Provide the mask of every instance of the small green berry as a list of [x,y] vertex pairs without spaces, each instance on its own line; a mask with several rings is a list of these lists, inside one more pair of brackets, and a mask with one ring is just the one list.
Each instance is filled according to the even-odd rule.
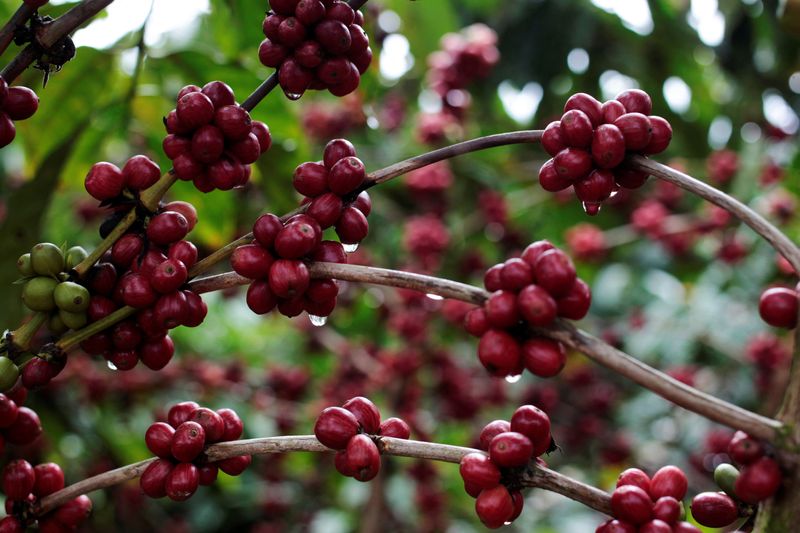
[[39,243],[32,248],[31,253],[31,264],[35,273],[41,276],[55,276],[63,270],[65,265],[63,253],[59,247],[51,243]]
[[49,277],[40,276],[30,279],[25,285],[22,292],[22,299],[24,304],[30,309],[34,311],[48,312],[55,309],[56,305],[54,297],[54,291],[59,282]]

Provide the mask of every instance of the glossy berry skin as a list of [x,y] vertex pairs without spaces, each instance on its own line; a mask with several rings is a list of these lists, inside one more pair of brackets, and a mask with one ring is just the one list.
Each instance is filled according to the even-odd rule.
[[273,245],[275,238],[283,227],[283,223],[281,222],[280,218],[273,214],[269,213],[259,217],[253,225],[253,233],[256,241],[264,247],[269,249]]
[[165,491],[167,496],[174,501],[184,501],[193,495],[199,485],[199,473],[195,464],[184,462],[175,466],[166,478],[165,485]]
[[538,285],[529,285],[522,290],[516,297],[516,306],[525,321],[534,326],[548,326],[552,324],[557,315],[557,305],[555,301],[545,289]]
[[653,503],[648,494],[639,487],[632,485],[624,485],[615,489],[611,497],[611,506],[614,516],[626,522],[637,525],[640,525],[648,521],[652,518],[652,507]]
[[558,176],[573,182],[581,179],[587,176],[592,169],[592,158],[588,151],[582,149],[569,147],[556,154],[553,159],[553,164]]
[[489,329],[490,325],[486,316],[486,314],[483,308],[476,308],[471,310],[465,315],[464,322],[465,329],[471,336],[480,337]]
[[187,281],[188,273],[186,266],[181,261],[173,259],[168,259],[155,268],[149,279],[151,286],[158,292],[162,294],[167,294],[177,290]]
[[172,426],[163,422],[157,422],[150,425],[145,434],[145,442],[149,450],[157,456],[164,458],[169,458],[172,456],[171,449],[171,444],[174,438],[175,430]]
[[500,282],[503,290],[514,291],[518,291],[522,289],[533,282],[533,272],[531,268],[526,262],[519,258],[514,258],[506,261],[500,270]]
[[628,468],[619,475],[615,486],[618,487],[629,485],[637,486],[645,492],[649,494],[650,492],[650,485],[651,481],[649,476],[643,471],[637,468]]
[[659,519],[654,519],[642,525],[639,529],[639,533],[672,533],[672,527],[666,522]]
[[352,205],[343,209],[342,213],[335,227],[338,236],[343,244],[356,244],[361,242],[367,235],[369,231],[369,225],[365,215],[359,210]]
[[551,424],[548,415],[540,409],[532,405],[524,405],[517,408],[512,417],[510,423],[510,430],[524,435],[530,440],[533,445],[532,456],[537,457],[548,451],[551,441]]
[[223,419],[219,414],[212,410],[204,407],[199,407],[193,411],[188,420],[197,423],[204,428],[205,442],[208,444],[220,441],[225,433],[225,423]]
[[122,192],[125,182],[122,172],[117,166],[107,162],[101,162],[93,165],[86,177],[85,182],[85,187],[87,191],[91,196],[100,201],[108,200],[120,195]]
[[273,263],[273,258],[268,251],[258,244],[248,244],[237,247],[234,251],[231,257],[231,265],[234,271],[239,274],[250,279],[261,279],[266,278]]
[[475,507],[476,513],[481,521],[487,528],[496,529],[504,525],[511,517],[514,513],[515,509],[514,503],[512,497],[504,485],[499,485],[489,489],[484,489],[477,498]]
[[321,238],[321,232],[319,227],[315,221],[313,225],[304,221],[298,221],[286,225],[278,234],[275,239],[274,244],[275,250],[279,257],[286,259],[298,259],[310,253],[319,242]]
[[646,92],[639,89],[629,89],[617,95],[615,99],[622,104],[628,113],[640,113],[648,116],[652,111],[652,101],[650,97]]
[[33,489],[35,484],[35,472],[33,467],[26,461],[22,459],[16,459],[7,464],[2,473],[2,485],[3,491],[7,498],[15,500],[22,500],[26,499]]
[[177,117],[183,125],[190,129],[194,129],[209,123],[214,118],[214,105],[210,99],[204,94],[200,92],[195,92],[184,95],[177,101],[176,111]]
[[570,290],[576,279],[576,274],[574,265],[569,257],[563,251],[556,249],[543,252],[536,261],[534,268],[536,283],[553,296],[558,297],[564,295]]
[[630,151],[640,151],[645,149],[650,142],[652,134],[652,127],[646,115],[640,113],[630,112],[621,116],[614,121],[614,125],[621,131],[625,140],[626,149]]
[[217,409],[217,414],[222,418],[224,425],[224,429],[222,437],[219,440],[223,442],[231,441],[239,439],[243,432],[243,423],[241,419],[234,410],[227,408]]
[[786,288],[771,288],[762,293],[759,303],[759,312],[762,319],[771,326],[789,329],[796,328],[799,303],[797,291]]
[[[500,290],[491,294],[484,306],[484,310],[489,324],[493,327],[501,329],[506,329],[515,325],[519,322],[520,318],[519,308],[517,302],[517,297],[513,292]],[[555,316],[555,305],[553,302],[553,316]]]
[[358,396],[351,399],[344,403],[342,407],[347,410],[353,413],[365,433],[373,434],[377,433],[380,427],[380,423],[381,419],[379,410],[372,401],[366,398]]
[[563,114],[560,121],[561,133],[568,146],[578,148],[586,148],[592,143],[592,123],[589,117],[583,111],[576,109],[571,109]]
[[672,524],[676,522],[680,519],[681,511],[681,503],[677,500],[669,496],[663,496],[665,497],[658,498],[653,506],[653,514],[654,518]]
[[479,444],[481,449],[487,451],[492,440],[498,434],[511,431],[511,426],[509,422],[505,420],[494,420],[486,425],[482,430],[479,436]]
[[663,496],[670,496],[680,501],[684,498],[688,487],[688,481],[686,476],[682,470],[675,466],[670,465],[660,468],[652,477],[650,483],[650,495],[654,502]]
[[691,505],[692,516],[702,525],[709,527],[725,527],[733,523],[738,517],[738,512],[736,504],[730,497],[723,493],[719,492],[706,492],[696,495],[693,499]]
[[35,92],[28,87],[18,86],[8,88],[6,96],[3,102],[3,110],[13,121],[24,120],[34,115],[38,108],[39,103],[39,99]]
[[638,529],[637,527],[622,521],[615,519],[606,522],[599,527],[597,529],[595,533],[637,533]]
[[196,422],[189,420],[181,424],[176,428],[174,436],[171,443],[171,452],[173,457],[179,461],[186,462],[194,460],[204,450],[206,436],[204,428]]
[[541,142],[543,148],[552,158],[559,152],[567,147],[567,141],[561,129],[561,125],[560,121],[555,121],[548,124],[542,135]]
[[558,316],[572,320],[580,320],[586,316],[591,306],[591,290],[587,284],[581,279],[576,279],[574,283],[568,292],[556,300],[557,312]]
[[265,280],[255,280],[248,288],[246,296],[246,302],[249,308],[256,314],[264,314],[268,313],[274,309],[278,303],[278,298],[270,291],[269,283]]
[[782,479],[782,475],[780,469],[777,464],[773,459],[767,457],[763,457],[752,463],[742,468],[734,486],[734,492],[738,498],[747,503],[756,504],[774,495],[780,487]]
[[510,431],[498,435],[493,438],[489,446],[489,452],[492,462],[501,467],[517,467],[525,465],[531,459],[533,452],[533,445],[530,439],[521,433]]
[[764,455],[764,449],[758,441],[750,437],[744,431],[737,431],[732,438],[728,446],[727,452],[733,460],[740,464],[745,465],[752,463]]
[[546,251],[555,249],[553,244],[546,240],[539,240],[541,241],[536,241],[528,245],[524,250],[521,257],[531,268],[535,269],[536,263],[538,260]]
[[356,190],[362,183],[366,176],[366,170],[362,161],[356,157],[352,156],[348,156],[336,162],[330,170],[327,183],[331,191],[341,196],[346,195]]
[[592,125],[596,127],[601,124],[603,120],[602,105],[599,101],[590,95],[585,93],[577,93],[570,96],[566,102],[564,108],[564,112],[574,109],[579,110],[586,114],[591,121]]
[[354,478],[363,482],[371,480],[378,474],[380,467],[380,456],[378,448],[372,440],[367,436],[363,434],[359,434],[352,437],[348,442],[345,452],[348,468]]
[[478,356],[480,361],[487,370],[493,375],[499,377],[503,377],[517,374],[521,372],[521,359],[520,348],[514,337],[502,330],[490,329],[481,337],[478,347]]
[[474,452],[466,455],[460,460],[460,472],[461,476],[464,481],[482,489],[487,489],[499,485],[501,476],[501,472],[491,459],[487,455],[480,453]]
[[225,459],[219,462],[219,468],[225,473],[231,476],[237,476],[244,472],[249,467],[252,462],[252,456],[248,455],[241,455]]
[[404,439],[408,439],[411,434],[411,429],[406,422],[401,419],[395,417],[391,417],[381,422],[379,429],[378,434],[382,436]]
[[297,166],[293,175],[293,186],[300,194],[310,197],[316,197],[328,191],[328,169],[320,163],[314,162],[305,162]]
[[53,518],[58,522],[68,528],[76,528],[87,519],[91,512],[93,506],[90,498],[85,495],[81,495],[64,504],[53,513]]
[[19,407],[17,416],[14,422],[4,433],[7,442],[16,445],[24,445],[33,442],[42,432],[42,426],[39,418],[35,411],[26,407]]
[[356,155],[356,151],[352,143],[345,139],[335,139],[328,142],[324,150],[323,161],[324,165],[327,169],[331,169],[340,160],[347,157]]
[[270,267],[268,279],[270,290],[277,296],[283,298],[290,299],[298,297],[306,291],[310,283],[310,277],[309,272],[305,264],[299,260],[277,259]]
[[323,445],[336,450],[341,450],[345,449],[350,439],[357,434],[360,426],[358,420],[353,413],[340,407],[328,407],[322,411],[315,424],[314,429],[314,433],[316,437]]
[[170,460],[164,459],[158,459],[150,464],[140,478],[140,486],[143,492],[148,496],[152,498],[161,498],[166,496],[165,484],[167,478],[175,466]]
[[152,218],[147,228],[147,236],[150,241],[157,245],[164,246],[182,240],[188,232],[188,223],[186,219],[182,214],[172,211],[165,211]]

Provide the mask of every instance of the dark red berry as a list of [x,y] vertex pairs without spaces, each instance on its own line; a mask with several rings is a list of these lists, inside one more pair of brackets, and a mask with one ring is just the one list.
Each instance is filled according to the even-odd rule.
[[160,338],[149,340],[139,346],[139,355],[141,362],[151,370],[160,370],[168,364],[174,353],[174,344],[171,338],[167,335]]
[[517,291],[533,282],[533,272],[530,266],[523,260],[519,258],[508,259],[504,264],[500,272],[502,288],[509,291]]
[[318,224],[314,221],[296,221],[287,223],[275,238],[274,247],[279,257],[286,259],[298,259],[310,253],[321,240],[321,230]]
[[551,441],[551,435],[550,430],[551,426],[549,417],[543,410],[531,405],[524,405],[517,408],[512,417],[508,431],[516,432],[524,435],[530,440],[533,445],[532,456],[537,457],[548,451]]
[[328,53],[336,55],[347,53],[350,48],[352,42],[348,26],[341,22],[336,20],[326,19],[315,26],[314,33],[317,41],[319,41]]
[[771,326],[791,329],[797,326],[798,308],[800,302],[797,291],[787,288],[778,287],[768,289],[762,293],[759,303],[759,312],[762,319]]
[[174,501],[184,501],[193,495],[199,485],[199,472],[194,464],[187,462],[181,462],[173,468],[166,478],[164,488],[167,496]]
[[225,137],[220,129],[212,125],[208,124],[200,127],[196,130],[192,136],[191,145],[191,155],[197,161],[204,164],[210,164],[216,162],[222,155],[225,148]]
[[409,439],[411,432],[411,430],[408,424],[400,418],[390,417],[382,422],[379,427],[378,433],[382,436],[403,439]]
[[375,443],[366,435],[362,434],[358,434],[349,439],[345,451],[348,470],[351,472],[351,476],[360,481],[365,482],[371,480],[378,474],[380,467],[380,453]]
[[150,425],[145,434],[145,442],[149,450],[157,456],[164,458],[169,458],[172,456],[171,451],[171,444],[174,437],[175,431],[169,424],[162,422],[157,422]]
[[549,326],[555,320],[557,313],[557,306],[555,301],[549,293],[541,287],[537,285],[527,285],[515,298],[516,304],[516,308],[525,321],[534,326]]
[[564,108],[564,112],[575,109],[583,112],[591,121],[592,125],[596,127],[603,122],[602,104],[592,96],[585,93],[575,93],[566,102]]
[[560,121],[560,125],[562,136],[567,145],[576,148],[588,148],[592,142],[592,133],[593,129],[592,122],[588,116],[582,111],[577,109],[571,109],[563,114]]
[[490,529],[496,529],[504,525],[511,517],[515,511],[515,506],[512,497],[504,485],[499,485],[492,488],[482,490],[476,500],[476,513],[483,524]]
[[171,454],[179,461],[188,462],[193,460],[203,451],[205,443],[206,436],[204,428],[196,422],[189,420],[179,425],[176,429],[171,444]]
[[650,495],[653,501],[665,496],[670,496],[680,501],[685,496],[688,486],[688,481],[686,476],[681,469],[675,466],[670,465],[660,468],[652,477],[650,483]]
[[553,159],[553,165],[558,176],[569,181],[577,181],[587,176],[592,169],[592,159],[590,154],[586,150],[578,148],[568,147],[556,154]]
[[504,420],[494,420],[486,425],[482,430],[479,436],[479,444],[481,449],[487,451],[492,440],[498,434],[511,431],[511,427],[509,422]]
[[152,498],[161,498],[167,495],[165,488],[166,480],[174,467],[173,463],[169,460],[165,459],[157,459],[149,465],[140,478],[140,487],[145,494]]
[[756,461],[764,455],[764,449],[758,441],[750,437],[744,431],[737,431],[731,439],[727,449],[728,455],[739,464],[746,465]]
[[15,445],[25,445],[34,441],[42,432],[42,426],[39,418],[36,412],[26,407],[19,407],[17,417],[13,424],[7,428],[4,432],[5,437],[8,442]]
[[181,214],[174,211],[165,211],[152,218],[147,228],[147,236],[150,241],[158,245],[164,246],[183,239],[186,235],[188,231],[188,223],[185,217]]
[[194,129],[204,125],[210,123],[214,116],[214,105],[208,96],[200,92],[194,92],[185,95],[178,100],[176,108],[177,119],[188,128]]
[[316,197],[310,204],[306,213],[317,221],[323,230],[336,224],[341,215],[343,208],[343,203],[340,196],[334,193],[330,192]]
[[533,374],[543,378],[552,377],[560,373],[566,363],[566,354],[563,345],[559,342],[543,338],[535,338],[525,341],[522,345],[521,352],[524,365]]
[[[489,324],[493,327],[501,329],[507,329],[517,324],[520,319],[520,310],[517,303],[517,297],[513,292],[501,290],[492,293],[484,305],[484,310]],[[555,317],[555,304],[553,304],[553,314]]]
[[324,166],[330,170],[339,161],[343,158],[356,155],[356,151],[353,145],[345,139],[335,139],[328,142],[324,150]]
[[624,485],[616,488],[611,497],[611,506],[614,516],[626,522],[637,525],[643,524],[652,518],[652,507],[653,503],[649,496],[645,491],[638,487],[633,485]]
[[3,491],[7,498],[14,500],[22,500],[26,499],[33,489],[36,481],[34,468],[26,461],[22,459],[17,459],[8,463],[5,467],[2,474],[2,485]]
[[220,441],[225,433],[225,423],[221,416],[213,410],[203,407],[199,407],[193,411],[188,420],[197,423],[203,427],[205,436],[205,442],[208,444]]
[[303,294],[309,286],[310,280],[309,272],[305,264],[299,260],[279,259],[274,261],[270,269],[268,278],[270,290],[277,296],[288,299],[295,298]]
[[575,282],[576,276],[575,268],[569,257],[563,251],[556,249],[546,251],[539,256],[534,266],[534,274],[537,284],[547,291],[551,296],[558,297],[567,294]]
[[354,414],[364,432],[370,434],[374,434],[378,432],[380,425],[381,419],[379,410],[372,401],[366,398],[358,396],[350,399],[341,406]]
[[340,407],[329,407],[324,409],[317,419],[314,428],[314,433],[316,437],[323,445],[336,450],[342,450],[346,448],[349,440],[357,434],[359,429],[359,424],[358,420],[353,413]]
[[502,377],[519,374],[522,369],[520,347],[515,338],[503,330],[489,329],[481,338],[478,347],[478,357],[483,366],[493,375],[498,377]]
[[492,460],[486,454],[474,452],[466,455],[460,460],[460,473],[463,480],[482,489],[488,489],[500,484],[501,472]]
[[8,88],[7,93],[2,105],[3,111],[14,121],[24,120],[31,117],[37,111],[39,103],[39,99],[35,92],[28,87],[18,86]]
[[486,314],[483,308],[476,308],[471,310],[465,315],[464,326],[468,333],[476,337],[481,337],[490,327]]
[[272,247],[276,236],[283,227],[283,223],[281,222],[280,218],[273,214],[269,213],[259,217],[254,224],[253,229],[253,233],[255,238],[263,247],[268,248]]
[[588,285],[582,279],[576,279],[570,290],[563,296],[556,300],[557,310],[559,316],[573,320],[579,320],[585,317],[591,305],[591,291]]
[[762,457],[756,461],[742,468],[734,486],[734,492],[738,498],[747,503],[756,504],[772,496],[777,491],[781,484],[782,478],[781,472],[779,467],[773,459],[766,457]]
[[64,504],[53,513],[53,517],[56,521],[70,529],[74,530],[87,519],[92,509],[92,501],[87,495],[81,495]]
[[593,160],[597,166],[604,169],[608,169],[616,167],[624,160],[626,147],[625,143],[625,139],[620,129],[613,124],[601,124],[594,132],[591,144],[591,152]]
[[155,184],[159,180],[161,173],[159,166],[154,161],[143,155],[137,155],[130,158],[125,164],[122,169],[125,185],[129,188],[135,190],[144,190]]
[[489,448],[490,457],[493,463],[500,467],[516,467],[526,465],[531,458],[533,451],[533,445],[530,439],[524,435],[514,431],[510,431],[495,436],[490,443]]
[[125,179],[121,171],[117,166],[107,162],[99,162],[92,166],[85,179],[85,187],[88,193],[96,199],[102,201],[110,199],[120,195],[125,185]]
[[176,291],[187,281],[188,273],[186,266],[180,261],[173,259],[168,259],[156,267],[149,277],[150,284],[158,293],[167,294]]
[[343,244],[357,244],[366,237],[369,231],[369,225],[365,215],[355,207],[351,206],[343,209],[342,213],[335,227],[337,234]]
[[196,402],[190,401],[184,401],[186,402],[181,402],[174,405],[169,409],[167,417],[168,423],[174,428],[176,428],[184,422],[188,421],[191,415],[199,406]]
[[237,247],[231,256],[231,265],[234,271],[241,275],[250,279],[265,279],[268,275],[273,262],[273,258],[267,250],[258,244],[250,244]]
[[671,126],[667,120],[658,116],[648,116],[651,125],[652,131],[651,139],[647,146],[643,149],[643,153],[648,154],[657,154],[663,152],[668,146],[672,138],[672,134],[673,134]]
[[363,182],[366,176],[366,171],[363,162],[355,156],[349,156],[340,160],[332,167],[328,176],[328,187],[335,193],[343,196],[357,189]]
[[217,409],[217,414],[221,417],[224,423],[224,429],[222,437],[219,440],[223,442],[231,441],[239,439],[243,432],[243,422],[236,412],[227,408]]
[[614,121],[614,125],[622,132],[627,150],[638,151],[645,149],[650,142],[652,134],[652,127],[648,118],[644,114],[633,112],[628,112]]
[[268,281],[264,280],[255,280],[248,288],[246,296],[246,302],[249,308],[256,314],[265,314],[271,311],[278,304],[278,300],[271,290]]
[[237,476],[244,472],[250,465],[252,462],[252,456],[248,455],[239,455],[241,456],[236,456],[225,459],[219,462],[219,469],[231,476]]
[[725,527],[733,523],[738,517],[738,510],[735,502],[728,496],[721,492],[705,492],[697,495],[693,498],[691,505],[692,516],[702,525],[709,527]]
[[648,116],[652,111],[652,101],[650,97],[646,92],[639,89],[629,89],[617,95],[615,99],[623,105],[628,113],[640,113]]
[[616,487],[619,487],[627,485],[632,485],[640,488],[649,495],[650,491],[650,478],[643,470],[636,468],[628,468],[619,475],[616,483]]

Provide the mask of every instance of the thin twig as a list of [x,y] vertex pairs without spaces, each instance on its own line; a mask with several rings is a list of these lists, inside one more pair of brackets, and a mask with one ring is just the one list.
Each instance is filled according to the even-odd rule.
[[23,2],[17,10],[2,28],[0,28],[0,55],[3,54],[13,40],[17,29],[24,26],[31,17],[36,12],[36,8]]

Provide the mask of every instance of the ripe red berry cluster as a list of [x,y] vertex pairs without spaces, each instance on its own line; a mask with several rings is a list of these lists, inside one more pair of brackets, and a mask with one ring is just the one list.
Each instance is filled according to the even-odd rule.
[[266,39],[260,44],[259,59],[265,66],[278,69],[278,81],[285,94],[291,99],[299,99],[307,89],[328,89],[334,96],[344,96],[354,91],[360,83],[360,77],[368,68],[372,60],[372,54],[367,33],[363,29],[364,20],[362,12],[353,10],[346,2],[338,0],[270,0],[271,11],[265,17],[262,27]]
[[[371,211],[371,201],[367,192],[356,194],[366,175],[363,163],[356,157],[353,145],[344,139],[336,139],[327,144],[322,162],[305,162],[295,169],[293,181],[295,189],[305,196],[306,212],[292,217],[285,222],[273,214],[262,215],[253,226],[254,243],[238,247],[231,256],[231,266],[238,274],[253,280],[248,289],[247,304],[257,314],[268,313],[277,306],[279,312],[289,317],[297,316],[305,310],[310,316],[326,317],[334,310],[339,287],[333,279],[311,280],[305,261],[347,263],[346,250],[353,251],[369,232],[367,217]],[[322,231],[333,226],[341,242],[322,240]]]
[[561,191],[572,185],[587,214],[594,215],[599,212],[602,202],[609,198],[619,186],[630,189],[639,188],[647,179],[647,173],[626,168],[622,163],[629,152],[647,155],[660,153],[667,148],[672,136],[671,125],[664,119],[657,116],[649,116],[652,110],[652,104],[649,94],[637,89],[631,89],[619,94],[616,99],[601,103],[590,95],[583,93],[574,94],[567,100],[561,120],[550,123],[545,129],[541,140],[543,148],[553,157],[540,168],[539,180],[542,187],[549,192]]
[[188,278],[188,270],[197,260],[198,253],[194,244],[184,238],[197,222],[197,215],[193,205],[177,200],[166,205],[150,219],[144,232],[133,231],[122,236],[112,247],[103,260],[91,269],[87,277],[87,285],[92,295],[87,312],[90,322],[96,322],[126,305],[139,310],[138,314],[86,339],[80,346],[91,355],[101,355],[118,370],[131,370],[140,359],[149,369],[159,370],[169,362],[174,352],[173,342],[167,334],[169,330],[179,326],[195,327],[202,323],[207,313],[207,306],[199,295],[188,289],[182,289]]
[[153,498],[161,498],[166,496],[175,501],[183,501],[192,496],[200,485],[207,486],[215,482],[219,469],[231,476],[238,476],[252,463],[251,455],[236,456],[215,462],[208,462],[204,455],[205,448],[214,443],[238,440],[243,432],[243,423],[234,410],[225,408],[214,411],[187,400],[172,406],[167,414],[167,422],[156,422],[148,428],[145,437],[147,448],[159,458],[149,465],[140,478],[140,486],[145,494]]
[[718,485],[724,492],[709,492],[698,494],[692,501],[692,514],[700,524],[710,527],[725,527],[733,523],[739,516],[739,507],[744,504],[755,505],[773,496],[779,490],[782,480],[782,473],[776,461],[766,455],[766,450],[762,444],[742,431],[736,431],[728,444],[727,453],[741,467],[737,469],[734,465],[723,463],[717,466],[714,472],[714,478]]
[[798,316],[798,312],[800,305],[800,285],[794,289],[785,287],[776,287],[770,288],[763,292],[760,298],[759,305],[759,312],[762,319],[768,324],[774,327],[792,329],[797,326]]
[[351,477],[363,482],[371,480],[378,474],[380,467],[380,450],[373,439],[379,437],[390,437],[408,439],[411,431],[407,423],[401,419],[393,417],[382,421],[379,410],[371,400],[358,396],[344,403],[342,407],[328,407],[321,412],[314,426],[314,434],[321,444],[337,451],[335,458],[335,467],[343,475]]
[[5,450],[6,443],[22,446],[30,444],[42,434],[42,426],[36,411],[22,405],[27,394],[26,389],[18,385],[7,394],[0,394],[0,454]]
[[39,103],[38,97],[34,91],[26,87],[21,86],[9,87],[6,81],[0,76],[0,148],[4,147],[12,142],[16,135],[16,129],[13,121],[24,120],[30,118],[37,111]]
[[484,279],[485,288],[492,293],[481,308],[474,309],[466,315],[464,325],[467,332],[480,338],[478,353],[480,361],[492,375],[499,377],[520,375],[525,368],[539,377],[550,377],[559,373],[565,364],[565,349],[560,343],[546,338],[532,336],[525,331],[527,326],[544,327],[551,325],[558,316],[574,320],[582,319],[588,311],[591,301],[591,291],[587,284],[577,277],[574,265],[566,254],[546,240],[531,243],[518,258],[513,258],[492,267],[486,272]]
[[480,448],[489,454],[475,452],[465,455],[460,462],[460,471],[466,492],[476,500],[476,513],[484,525],[493,530],[513,521],[522,513],[524,500],[520,491],[520,478],[530,462],[550,450],[553,442],[550,430],[550,419],[545,412],[532,405],[522,405],[514,412],[510,422],[503,420],[496,420],[486,425],[480,433],[479,442]]
[[[35,521],[30,512],[32,506],[41,499],[64,488],[65,484],[63,471],[57,463],[46,463],[33,466],[21,458],[7,464],[2,473],[2,488],[6,496],[5,507],[7,515],[0,523],[0,529],[3,533],[22,532]],[[75,531],[88,517],[92,509],[92,501],[85,495],[81,495],[69,501],[50,513],[38,519],[38,527],[41,532]]]
[[153,161],[144,155],[136,155],[127,160],[122,169],[109,162],[100,162],[93,165],[85,177],[85,188],[92,197],[102,202],[112,200],[121,196],[126,189],[133,193],[137,193],[150,187],[158,181],[161,175],[160,167]]
[[637,533],[700,533],[699,529],[687,522],[680,521],[684,513],[682,501],[688,488],[688,480],[682,470],[672,465],[660,468],[651,479],[643,470],[631,468],[622,472],[617,481],[616,487],[611,497],[611,507],[614,518],[602,524],[596,529],[596,533]]
[[228,190],[246,184],[250,176],[252,163],[271,147],[271,137],[268,127],[262,122],[252,121],[248,112],[236,103],[233,91],[228,85],[220,81],[211,81],[202,88],[194,85],[185,86],[178,94],[176,108],[166,116],[165,125],[168,134],[163,141],[164,152],[172,160],[174,173],[181,180],[192,181],[197,189],[205,193],[215,189]]

